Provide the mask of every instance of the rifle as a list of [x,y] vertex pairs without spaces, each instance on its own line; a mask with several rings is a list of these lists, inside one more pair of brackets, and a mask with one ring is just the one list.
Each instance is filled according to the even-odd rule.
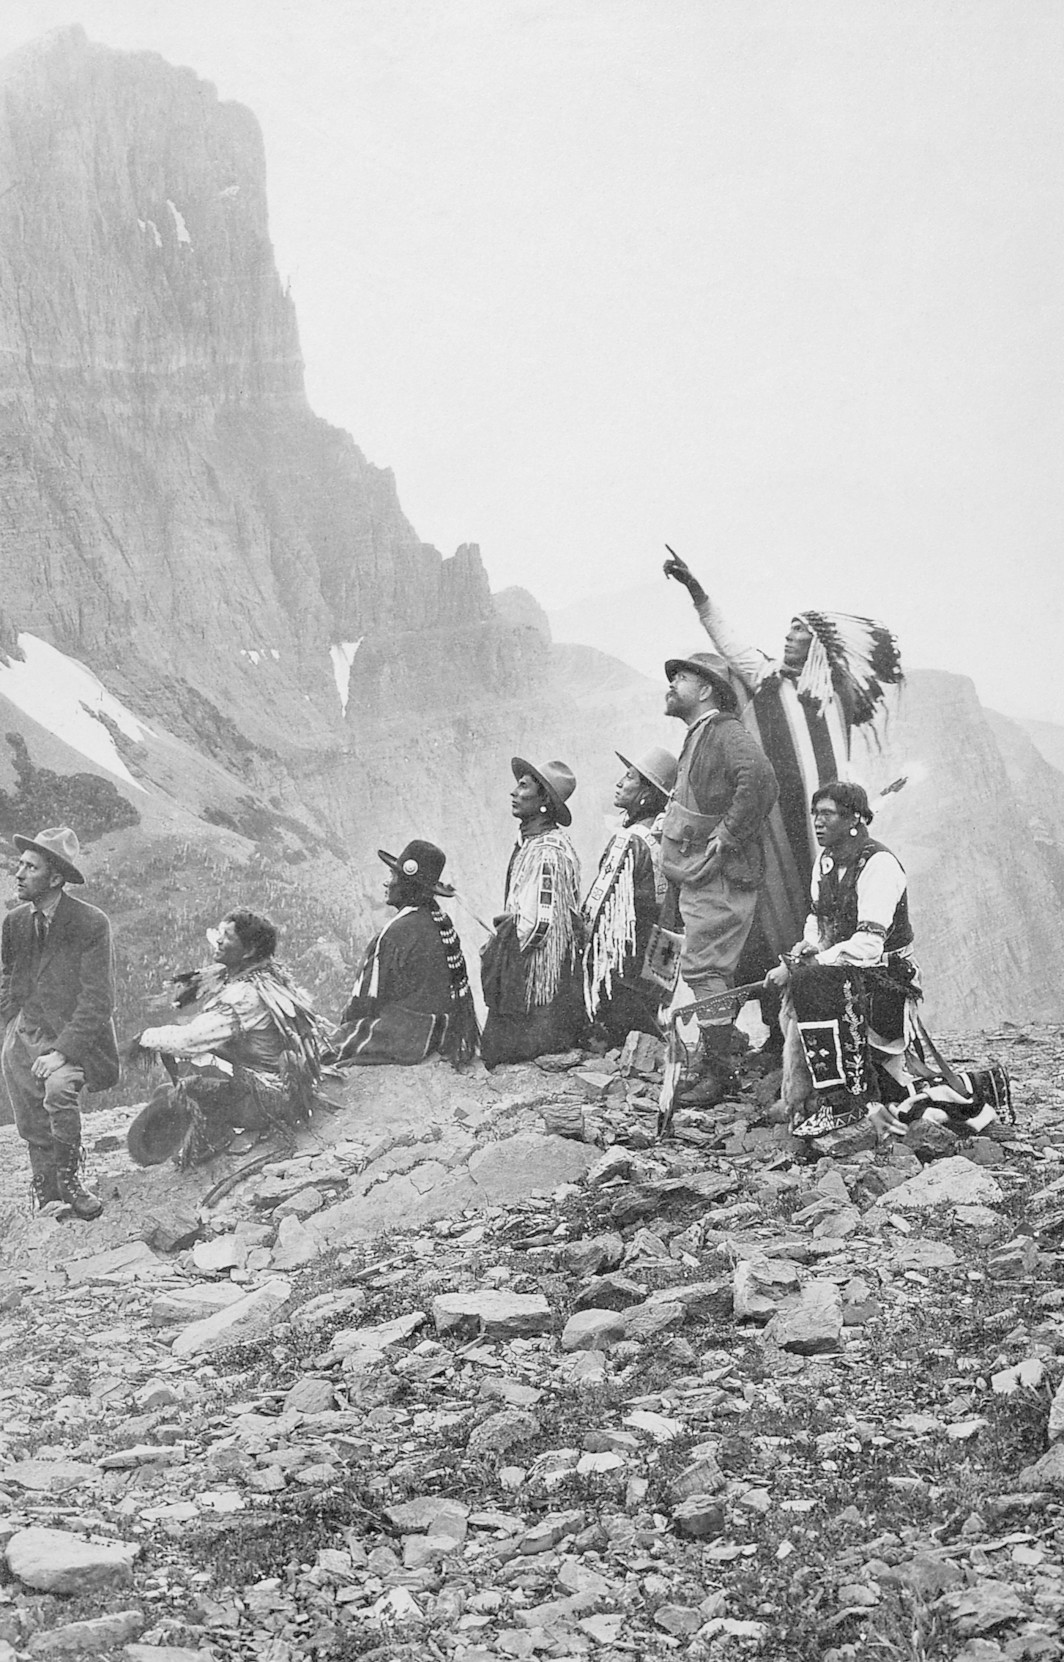
[[659,1139],[667,1133],[673,1117],[686,1048],[678,1032],[679,1021],[692,1017],[699,1018],[725,1013],[733,1017],[743,1002],[765,990],[766,981],[760,980],[672,1008],[666,1019],[666,1056],[657,1117],[657,1135]]

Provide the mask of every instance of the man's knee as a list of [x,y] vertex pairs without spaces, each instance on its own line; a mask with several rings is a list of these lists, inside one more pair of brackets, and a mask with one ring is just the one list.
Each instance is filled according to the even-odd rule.
[[80,1095],[84,1085],[84,1073],[80,1066],[67,1062],[49,1075],[44,1086],[44,1108],[50,1113],[57,1109],[66,1109],[78,1106]]
[[724,994],[730,990],[731,978],[715,970],[706,970],[690,973],[684,968],[684,978],[696,999],[703,999]]

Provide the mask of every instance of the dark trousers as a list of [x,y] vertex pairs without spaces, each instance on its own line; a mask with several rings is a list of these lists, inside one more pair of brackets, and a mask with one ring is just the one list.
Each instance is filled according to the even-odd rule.
[[44,1081],[32,1074],[32,1066],[38,1057],[54,1049],[54,1041],[23,1031],[21,1012],[8,1025],[3,1042],[0,1064],[19,1134],[30,1147],[51,1150],[57,1145],[79,1145],[81,1136],[80,1094],[84,1086],[84,1075],[81,1066],[67,1061]]

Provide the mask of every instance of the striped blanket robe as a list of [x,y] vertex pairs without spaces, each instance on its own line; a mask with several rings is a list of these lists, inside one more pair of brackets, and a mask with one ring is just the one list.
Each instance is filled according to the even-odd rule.
[[876,723],[886,711],[884,687],[901,681],[900,661],[892,635],[874,620],[813,612],[798,614],[814,636],[806,666],[796,681],[782,672],[782,665],[738,640],[719,608],[708,598],[697,607],[699,617],[716,650],[729,663],[743,721],[767,754],[779,782],[779,798],[765,825],[766,876],[760,890],[754,924],[735,975],[740,983],[757,980],[801,938],[806,918],[811,875],[818,852],[809,807],[812,791],[832,780],[852,778],[850,756],[852,727]]

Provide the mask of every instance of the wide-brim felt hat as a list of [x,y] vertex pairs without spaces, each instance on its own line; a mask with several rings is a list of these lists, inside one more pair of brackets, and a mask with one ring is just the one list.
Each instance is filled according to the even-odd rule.
[[676,758],[662,747],[652,746],[639,758],[634,760],[618,752],[614,752],[625,766],[633,769],[665,795],[669,797],[675,786],[678,764]]
[[446,861],[445,853],[432,843],[421,839],[412,839],[397,857],[384,850],[378,850],[378,856],[396,875],[420,886],[430,893],[445,898],[452,897],[455,892],[453,886],[439,881]]
[[79,840],[73,830],[66,826],[46,828],[33,839],[16,833],[11,840],[20,853],[32,849],[46,857],[69,883],[84,884],[84,878],[76,863],[80,856]]
[[172,1087],[166,1084],[160,1084],[129,1126],[127,1132],[127,1148],[132,1162],[143,1167],[157,1165],[178,1153],[191,1125],[191,1113],[186,1104],[175,1098]]
[[515,756],[511,760],[511,768],[516,780],[527,774],[534,778],[545,791],[553,806],[558,823],[564,826],[571,825],[571,812],[565,804],[576,788],[576,778],[569,766],[561,761],[550,761],[538,767],[523,758]]
[[737,704],[737,696],[728,678],[728,666],[725,660],[715,653],[697,652],[687,657],[670,659],[665,662],[665,677],[670,682],[677,672],[685,669],[699,676],[713,684],[722,697],[725,708],[734,709]]

